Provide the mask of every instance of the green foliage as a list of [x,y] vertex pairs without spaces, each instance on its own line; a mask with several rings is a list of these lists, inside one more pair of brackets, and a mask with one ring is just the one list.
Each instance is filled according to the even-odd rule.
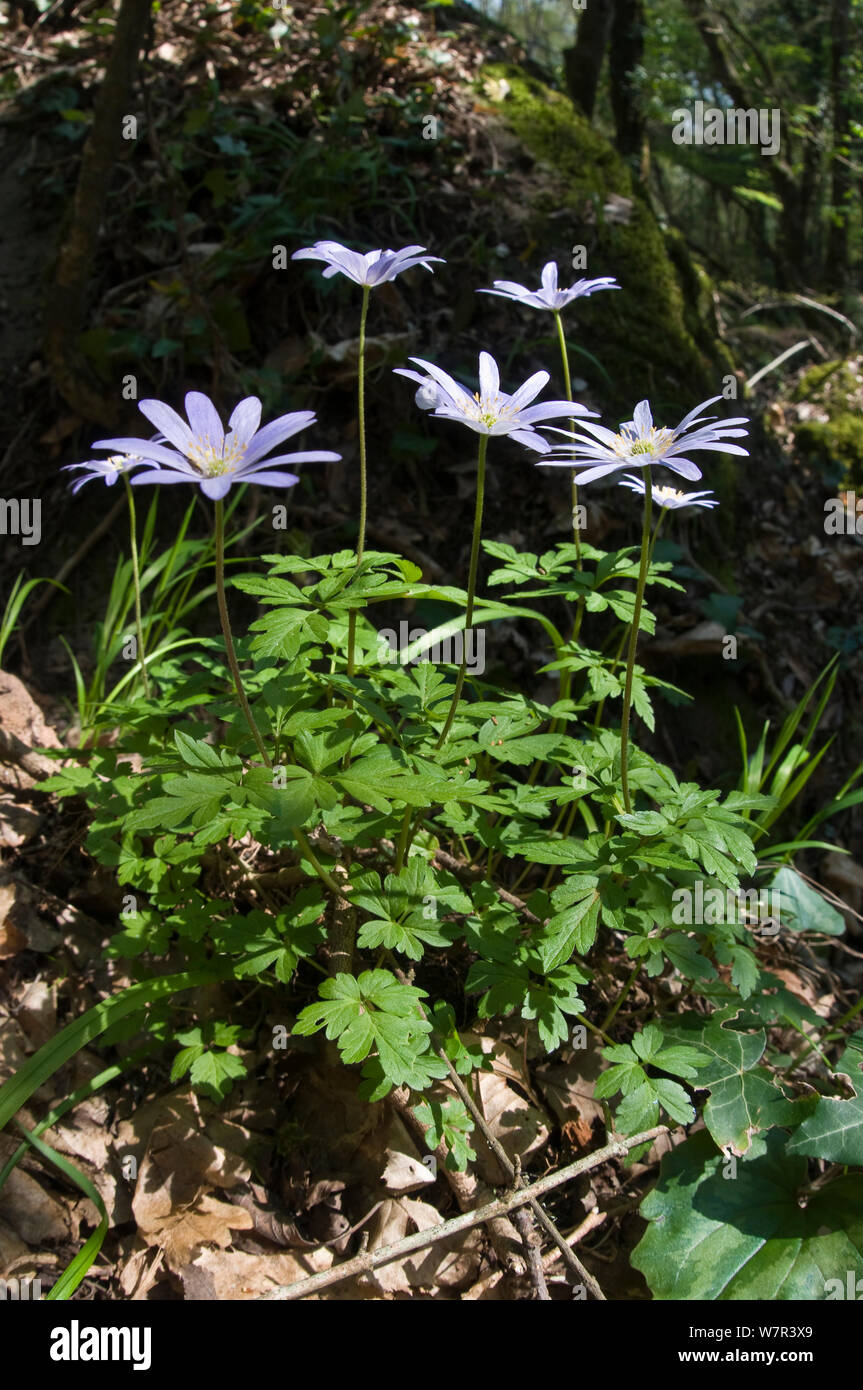
[[428,1035],[432,1026],[417,1007],[425,992],[415,987],[399,983],[389,970],[363,971],[358,978],[343,973],[327,980],[320,987],[320,1001],[302,1010],[295,1027],[297,1035],[310,1035],[324,1028],[328,1039],[336,1039],[342,1059],[349,1064],[364,1061],[373,1050],[389,1085],[412,1085],[415,1079],[415,1064],[428,1047]]
[[447,1147],[447,1167],[456,1170],[464,1170],[469,1162],[476,1159],[476,1152],[469,1144],[469,1137],[474,1127],[473,1122],[462,1102],[458,1099],[443,1103],[436,1101],[425,1101],[415,1108],[416,1119],[426,1127],[426,1141],[432,1150],[443,1144]]
[[239,1026],[220,1023],[210,1023],[205,1028],[197,1027],[179,1032],[175,1035],[182,1048],[174,1060],[170,1075],[171,1082],[176,1084],[188,1073],[193,1087],[217,1103],[225,1099],[237,1079],[245,1075],[245,1067],[242,1060],[227,1050],[239,1041],[243,1031]]
[[745,1161],[723,1159],[707,1132],[698,1133],[663,1158],[659,1183],[640,1208],[649,1225],[631,1260],[645,1276],[655,1299],[787,1301],[828,1299],[828,1280],[839,1279],[844,1289],[848,1270],[857,1280],[863,1273],[863,1178],[859,1174],[835,1178],[814,1190],[807,1185],[806,1160],[792,1154],[783,1131],[774,1130],[755,1141]]

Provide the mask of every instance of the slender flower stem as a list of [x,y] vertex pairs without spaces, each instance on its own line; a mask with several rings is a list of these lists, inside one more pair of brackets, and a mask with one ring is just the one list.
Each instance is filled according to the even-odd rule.
[[[573,469],[571,476],[571,514],[574,542],[576,550],[576,570],[581,573],[583,566],[581,547],[580,528],[578,524],[578,497],[577,474]],[[561,312],[557,309],[554,313],[560,347],[566,397],[571,403],[573,399],[568,354]],[[585,608],[585,598],[582,594],[577,601],[570,642],[573,646],[578,645]],[[561,673],[560,699],[566,700],[571,696],[572,672],[564,669]],[[574,418],[569,421],[571,431],[575,433],[576,423]],[[556,731],[557,721],[552,723],[552,731]]]
[[641,969],[641,961],[637,961],[633,967],[620,993],[601,1024],[601,1032],[606,1035],[620,1008],[630,991]]
[[652,562],[655,548],[664,521],[668,513],[668,507],[662,507],[659,514],[656,525],[653,530],[648,557],[648,568]]
[[[237,661],[225,596],[224,577],[224,518],[223,501],[218,499],[215,503],[215,570],[218,607],[228,660],[238,699],[262,760],[267,768],[271,769],[273,764],[251,710]],[[346,896],[345,886],[340,887],[318,860],[307,836],[298,826],[292,829],[301,853],[330,891],[338,897]]]
[[[561,353],[566,398],[570,403],[573,399],[567,347],[561,314],[558,309],[554,313]],[[573,469],[571,477],[571,495],[573,538],[576,549],[576,564],[578,571],[582,569],[580,530],[578,523],[578,498],[577,473]],[[576,423],[574,418],[570,420],[570,429],[575,433]],[[580,628],[580,611],[575,620]],[[578,607],[583,609],[583,603]]]
[[484,504],[485,468],[489,435],[480,435],[478,455],[476,501],[467,595],[466,619],[464,631],[463,656],[450,709],[444,726],[438,739],[437,748],[443,747],[449,735],[456,713],[461,696],[467,667],[467,638],[472,626]]
[[652,507],[652,491],[650,467],[646,465],[642,469],[645,491],[640,563],[629,644],[623,703],[621,734],[621,779],[625,809],[628,814],[631,810],[628,776],[628,741],[634,669],[640,622],[647,572],[650,543],[650,527]]
[[216,500],[215,505],[215,571],[218,607],[228,660],[238,699],[259,752],[266,767],[271,768],[272,763],[253,715],[244,687],[237,660],[226,602],[224,582],[224,509],[222,500]]
[[395,865],[395,873],[398,874],[402,869],[408,848],[412,825],[412,812],[410,806],[406,806],[403,819],[397,850]]
[[[655,548],[664,520],[668,513],[668,508],[662,508],[652,534],[648,556],[648,571],[652,561]],[[627,638],[627,634],[625,628],[609,672],[614,675]],[[599,704],[594,722],[594,728],[598,729],[601,724],[606,698],[605,695]]]
[[143,632],[139,562],[137,541],[136,513],[133,489],[125,472],[122,475],[126,490],[130,525],[130,545],[133,573],[138,653],[145,695],[149,698],[150,690],[145,660],[145,649]]
[[[364,555],[367,518],[367,466],[365,416],[365,352],[366,324],[370,293],[369,286],[363,286],[363,296],[360,321],[358,363],[358,420],[360,479],[360,508],[357,550],[357,569],[361,565]],[[355,648],[356,610],[351,608],[348,621],[348,658],[347,675],[353,677],[355,666]]]

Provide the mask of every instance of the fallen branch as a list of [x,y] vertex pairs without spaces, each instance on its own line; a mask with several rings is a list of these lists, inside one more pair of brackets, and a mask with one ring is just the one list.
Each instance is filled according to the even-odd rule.
[[808,338],[800,341],[776,357],[747,380],[745,389],[750,390],[765,376],[802,350],[813,345],[812,339]]
[[340,1265],[289,1285],[277,1287],[263,1297],[262,1301],[293,1301],[307,1297],[335,1284],[392,1262],[524,1206],[580,1175],[612,1159],[623,1157],[634,1147],[652,1141],[668,1131],[666,1126],[660,1126],[624,1139],[619,1139],[570,1165],[475,1211],[469,1212],[436,1226],[374,1251],[367,1251]]
[[[437,1055],[446,1063],[452,1084],[471,1114],[495,1157],[517,1191],[522,1181],[520,1173],[510,1160],[506,1152],[491,1131],[480,1109],[443,1049],[435,1048]],[[598,1283],[580,1261],[536,1198],[531,1196],[529,1203],[532,1213],[540,1225],[550,1237],[573,1274],[583,1283],[594,1299],[605,1302],[605,1297]]]

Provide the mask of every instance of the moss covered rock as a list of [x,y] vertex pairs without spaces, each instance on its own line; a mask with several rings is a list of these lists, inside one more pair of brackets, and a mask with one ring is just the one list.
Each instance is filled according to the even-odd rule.
[[584,372],[610,412],[626,418],[637,400],[648,396],[658,415],[667,411],[670,419],[702,398],[722,392],[723,378],[734,371],[732,358],[717,336],[707,276],[695,266],[680,237],[664,234],[648,204],[634,191],[630,172],[607,140],[587,123],[566,97],[516,67],[496,64],[483,67],[483,94],[544,173],[543,192],[533,201],[531,233],[540,251],[561,241],[561,227],[572,248],[586,247],[587,267],[574,269],[573,276],[614,274],[622,287],[620,293],[598,295],[573,305],[566,317],[568,334],[592,353],[607,374],[601,381],[588,365]]
[[858,488],[863,486],[863,359],[856,357],[819,364],[804,373],[797,385],[792,398],[795,407],[794,442],[798,455],[818,468],[831,481]]

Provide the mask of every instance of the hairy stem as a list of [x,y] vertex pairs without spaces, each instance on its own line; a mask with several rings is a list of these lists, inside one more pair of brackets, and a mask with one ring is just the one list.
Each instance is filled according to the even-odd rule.
[[628,742],[634,667],[647,571],[650,542],[650,528],[652,505],[652,489],[650,467],[646,465],[642,469],[645,491],[640,563],[629,644],[623,703],[621,734],[621,780],[625,811],[630,814],[631,806],[628,778]]
[[130,545],[133,574],[138,654],[142,674],[144,693],[149,699],[150,689],[146,667],[141,602],[141,592],[137,538],[136,513],[133,490],[125,471],[122,475],[126,490],[130,527]]
[[[248,725],[265,766],[272,769],[273,764],[253,715],[245,690],[237,660],[226,602],[224,582],[224,513],[222,499],[215,502],[215,571],[218,607],[228,661],[238,699]],[[294,827],[293,832],[302,855],[329,890],[338,897],[345,897],[345,888],[339,886],[317,858],[307,836],[299,827]]]
[[478,454],[477,482],[475,514],[468,583],[466,617],[464,632],[463,659],[461,663],[451,706],[445,723],[438,740],[437,749],[443,747],[449,735],[456,713],[461,696],[467,667],[467,643],[472,624],[483,516],[486,456],[489,436],[482,434],[480,438]]
[[222,499],[215,502],[215,572],[218,608],[228,661],[237,695],[246,720],[264,764],[268,768],[272,768],[272,761],[265,746],[259,729],[254,718],[244,687],[237,660],[227,607],[224,583],[224,509]]
[[[566,399],[572,403],[573,399],[568,354],[561,314],[559,310],[555,310],[554,314],[557,330],[561,354]],[[577,475],[574,469],[571,476],[571,498],[573,537],[576,550],[576,564],[579,572],[582,568],[580,530],[578,523],[578,496]],[[570,420],[570,429],[575,433],[575,418]],[[576,623],[580,626],[579,617]],[[580,602],[579,609],[584,606]]]
[[[367,518],[367,466],[365,416],[365,349],[366,327],[370,291],[368,286],[364,286],[360,321],[358,363],[358,421],[360,480],[360,509],[357,548],[357,569],[361,565],[364,555]],[[348,656],[347,675],[353,676],[355,668],[355,650],[356,610],[351,608],[348,621]]]
[[633,967],[625,983],[616,1000],[608,1012],[601,1026],[601,1032],[605,1035],[613,1022],[620,1008],[630,991],[641,968],[641,962],[637,961]]

